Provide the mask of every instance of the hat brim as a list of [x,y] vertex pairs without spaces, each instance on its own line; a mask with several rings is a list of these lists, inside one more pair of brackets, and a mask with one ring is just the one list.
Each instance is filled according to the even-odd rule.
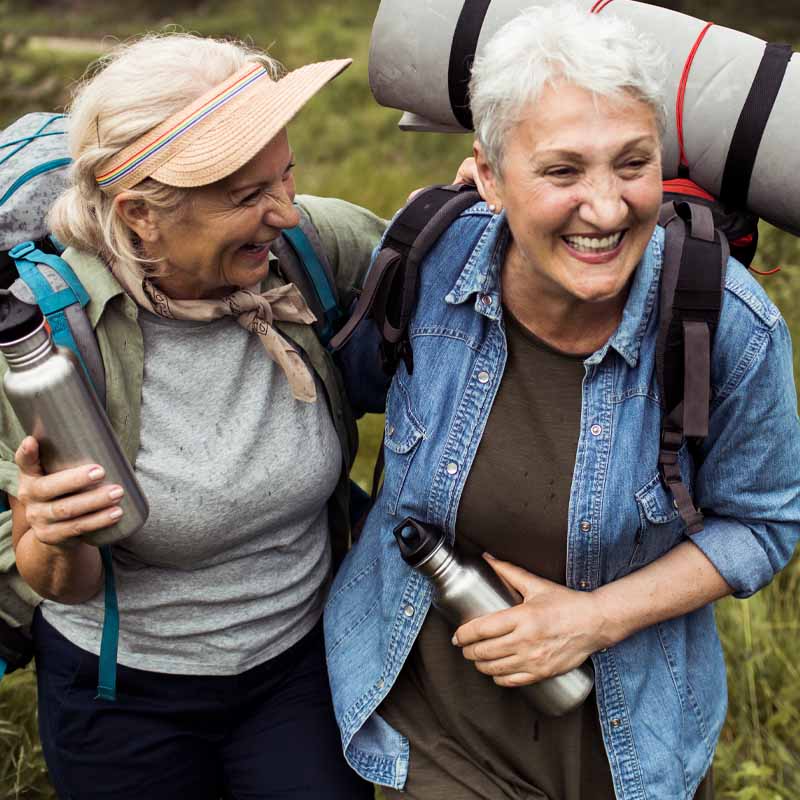
[[269,143],[319,90],[350,66],[352,59],[340,59],[306,65],[289,73],[277,81],[263,80],[253,87],[252,91],[244,93],[188,134],[177,153],[151,173],[151,177],[165,184],[177,187],[197,187],[216,182],[232,174],[247,163]]

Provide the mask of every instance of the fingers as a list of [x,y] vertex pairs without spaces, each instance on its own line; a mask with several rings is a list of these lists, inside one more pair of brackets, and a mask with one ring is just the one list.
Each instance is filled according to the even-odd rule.
[[493,678],[495,684],[502,687],[513,688],[540,682],[541,678],[527,672],[517,672],[508,675],[504,675]]
[[[40,466],[38,472],[31,466],[31,462],[27,460],[26,464],[31,471],[21,473],[18,497],[26,506],[32,502],[47,502],[62,497],[91,489],[102,481],[105,476],[105,470],[98,465],[87,465],[59,471],[48,475],[42,475]],[[36,463],[38,467],[38,456]]]
[[21,472],[16,498],[20,505],[15,509],[15,517],[24,516],[24,530],[30,529],[39,540],[47,544],[63,544],[83,534],[112,526],[123,514],[118,504],[125,493],[121,486],[101,483],[107,474],[101,466],[93,464],[62,470],[45,475],[40,464],[39,447],[35,437],[25,437],[15,455],[15,460]]
[[462,654],[468,660],[479,662],[486,662],[505,658],[516,653],[519,647],[519,643],[517,637],[512,634],[507,635],[496,638],[481,640],[463,647]]
[[37,440],[31,436],[26,436],[21,443],[15,454],[15,463],[23,474],[36,475],[42,475],[43,471],[39,462],[39,450]]
[[559,585],[538,576],[512,563],[497,559],[488,553],[484,553],[483,557],[505,583],[520,594],[523,598],[527,599],[533,595],[553,588],[560,589]]
[[30,504],[26,510],[28,520],[31,525],[49,525],[73,520],[98,511],[108,510],[110,512],[123,496],[124,492],[119,486],[102,486],[92,490],[47,501]]
[[122,514],[122,508],[115,506],[62,522],[52,523],[35,526],[31,526],[37,538],[43,543],[53,545],[63,545],[71,541],[76,541],[81,535],[109,527],[118,521]]
[[516,628],[517,622],[516,608],[510,609],[479,617],[463,625],[456,630],[452,640],[452,644],[463,647],[487,639],[495,639],[510,633]]

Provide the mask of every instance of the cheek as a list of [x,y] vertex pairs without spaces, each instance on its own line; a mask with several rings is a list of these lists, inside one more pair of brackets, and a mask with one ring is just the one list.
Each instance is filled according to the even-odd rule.
[[657,177],[642,182],[634,188],[631,202],[636,211],[637,216],[640,220],[655,223],[657,219],[663,199],[663,189],[661,179],[660,170]]

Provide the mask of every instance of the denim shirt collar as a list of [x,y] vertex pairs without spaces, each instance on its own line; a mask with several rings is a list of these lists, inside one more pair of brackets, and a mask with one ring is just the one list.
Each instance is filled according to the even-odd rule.
[[[598,350],[586,359],[585,364],[592,365],[601,363],[610,348],[618,352],[631,368],[638,364],[640,348],[658,293],[663,251],[664,230],[657,226],[643,256],[635,271],[620,324],[607,342]],[[493,215],[452,288],[445,297],[446,303],[455,305],[463,303],[475,296],[474,307],[476,312],[492,320],[501,318],[501,296],[500,285],[502,264],[510,237],[505,211]],[[472,208],[469,213],[489,212],[485,203]]]

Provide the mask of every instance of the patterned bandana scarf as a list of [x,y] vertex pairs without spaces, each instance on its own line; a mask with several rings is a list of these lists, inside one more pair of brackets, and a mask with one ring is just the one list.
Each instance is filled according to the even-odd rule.
[[156,287],[151,279],[141,277],[128,265],[116,261],[111,272],[127,293],[142,307],[164,318],[207,322],[226,316],[234,316],[242,327],[259,337],[269,357],[284,371],[295,399],[305,402],[315,402],[317,394],[313,375],[294,346],[275,330],[273,320],[310,324],[317,320],[296,286],[290,283],[262,293],[255,287],[239,289],[220,299],[177,300],[169,297]]

